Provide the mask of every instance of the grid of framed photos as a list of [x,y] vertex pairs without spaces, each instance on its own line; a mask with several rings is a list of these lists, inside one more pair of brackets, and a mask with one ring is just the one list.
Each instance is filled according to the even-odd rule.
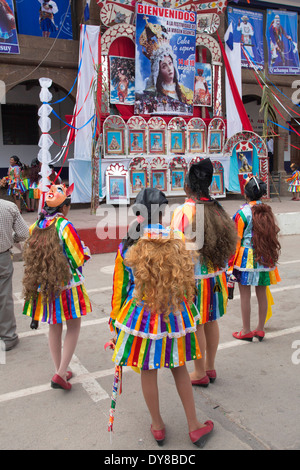
[[133,116],[126,122],[119,116],[108,116],[105,121],[103,127],[103,158],[126,158],[139,155],[153,157],[166,155],[170,156],[175,155],[205,155],[218,154],[222,153],[225,141],[225,134],[226,130],[225,123],[222,118],[213,118],[207,127],[204,121],[200,118],[192,118],[187,122],[181,117],[173,117],[167,125],[162,117],[151,117],[147,122],[142,116]]
[[162,117],[152,116],[147,122],[142,116],[133,116],[126,122],[119,116],[109,116],[105,121],[103,127],[103,146],[104,150],[103,155],[106,161],[115,160],[107,168],[106,177],[107,202],[115,204],[130,204],[130,198],[134,198],[143,188],[151,187],[159,189],[169,195],[185,195],[184,188],[185,177],[191,164],[208,156],[212,157],[214,168],[214,178],[210,189],[213,197],[225,197],[224,170],[221,162],[215,160],[222,157],[222,152],[225,141],[225,122],[220,118],[213,118],[207,127],[202,118],[192,118],[187,121],[181,117],[175,117],[170,120],[168,125]]
[[[106,179],[107,203],[116,204],[130,204],[130,198],[135,198],[138,193],[143,189],[149,187],[157,188],[167,194],[176,196],[185,195],[184,187],[186,175],[190,166],[204,158],[199,156],[193,158],[188,161],[184,156],[174,156],[170,159],[164,156],[159,156],[154,158],[149,161],[142,156],[132,157],[127,169],[124,165],[118,163],[109,165],[106,171]],[[214,171],[212,183],[210,189],[210,194],[216,198],[226,196],[224,177],[224,168],[221,162],[212,160]]]

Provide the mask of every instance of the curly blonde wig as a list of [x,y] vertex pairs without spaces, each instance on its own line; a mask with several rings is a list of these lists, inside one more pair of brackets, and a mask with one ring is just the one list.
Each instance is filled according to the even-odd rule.
[[66,284],[71,280],[72,276],[68,262],[61,246],[54,222],[46,228],[42,229],[35,227],[31,235],[25,243],[23,255],[24,263],[23,293],[25,300],[36,299],[40,292],[43,303],[50,302],[60,295],[61,291]]
[[166,321],[171,312],[175,314],[182,309],[181,304],[185,297],[189,303],[193,302],[195,294],[194,265],[190,252],[186,250],[184,242],[180,239],[175,239],[173,234],[171,233],[169,238],[148,239],[142,238],[134,245],[129,249],[125,258],[125,265],[131,267],[133,271],[135,280],[135,287],[134,296],[139,302],[143,301],[148,309],[153,313],[162,314]]

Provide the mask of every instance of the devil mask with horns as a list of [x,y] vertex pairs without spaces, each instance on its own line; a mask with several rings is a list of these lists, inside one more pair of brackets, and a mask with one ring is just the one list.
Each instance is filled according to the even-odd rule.
[[45,197],[45,203],[43,209],[44,213],[48,215],[53,215],[61,210],[64,205],[71,205],[71,195],[74,188],[74,184],[67,188],[63,183],[58,185],[51,185],[49,190]]

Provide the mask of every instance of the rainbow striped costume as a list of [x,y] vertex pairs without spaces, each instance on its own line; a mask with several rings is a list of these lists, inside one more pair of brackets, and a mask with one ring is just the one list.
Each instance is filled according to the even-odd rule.
[[[182,304],[182,311],[178,314],[169,314],[168,322],[164,321],[163,316],[147,310],[142,302],[138,304],[134,296],[135,283],[132,270],[123,263],[126,254],[123,250],[123,246],[121,242],[116,256],[113,282],[112,309],[109,322],[111,331],[117,333],[116,344],[112,360],[119,366],[129,366],[143,370],[158,369],[163,367],[170,368],[181,366],[187,361],[197,359],[201,357],[199,346],[195,334],[199,315],[194,305],[189,305],[186,300]],[[159,224],[159,229],[164,229]]]
[[294,193],[300,192],[300,171],[298,170],[297,170],[293,172],[291,177],[287,178],[287,180],[286,181],[290,183],[289,186],[288,191]]
[[42,294],[38,294],[37,299],[31,299],[24,304],[23,313],[25,315],[31,317],[35,320],[52,324],[61,323],[65,321],[83,316],[92,311],[91,304],[84,285],[84,278],[79,268],[90,258],[89,250],[82,243],[72,223],[70,222],[59,213],[54,217],[47,217],[39,222],[35,222],[29,229],[31,234],[34,228],[38,225],[39,228],[45,228],[54,222],[65,255],[69,261],[70,269],[72,273],[72,279],[64,288],[59,296],[53,302],[47,303],[43,303]]
[[21,175],[21,168],[17,165],[13,166],[10,166],[8,172],[7,180],[8,184],[8,189],[7,194],[10,195],[18,194],[22,194],[26,191],[26,187],[24,186],[23,181]]
[[[195,279],[197,291],[195,302],[200,314],[200,324],[204,324],[221,318],[226,312],[228,296],[226,269],[215,270],[211,264],[201,264],[198,259],[195,263]],[[196,202],[192,199],[187,199],[184,204],[180,205],[174,212],[171,223],[171,228],[180,230],[187,234],[192,225],[192,222],[196,212]]]
[[255,261],[252,238],[252,206],[256,204],[261,204],[261,201],[251,201],[251,202],[244,204],[240,209],[233,217],[238,233],[238,241],[235,256],[231,261],[229,271],[233,273],[239,283],[243,285],[264,286],[275,284],[281,280],[278,271],[277,267],[267,267]]

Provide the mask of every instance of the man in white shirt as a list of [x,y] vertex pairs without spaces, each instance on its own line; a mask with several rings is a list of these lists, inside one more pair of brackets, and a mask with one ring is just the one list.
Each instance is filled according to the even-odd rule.
[[13,263],[10,250],[14,244],[26,240],[29,235],[29,229],[26,223],[22,217],[17,207],[14,203],[0,199],[0,340],[4,342],[6,352],[14,347],[18,342],[18,336],[16,332],[16,322],[14,312],[14,307],[12,291]]

